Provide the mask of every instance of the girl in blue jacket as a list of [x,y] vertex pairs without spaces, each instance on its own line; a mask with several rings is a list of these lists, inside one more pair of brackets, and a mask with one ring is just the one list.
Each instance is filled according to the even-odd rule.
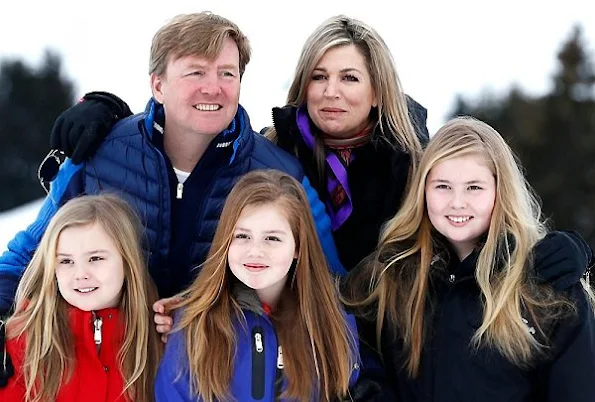
[[377,252],[348,279],[347,296],[363,294],[359,301],[371,322],[367,342],[378,345],[401,401],[463,402],[468,401],[546,401],[583,402],[595,399],[595,321],[592,292],[582,276],[592,255],[590,249],[569,233],[557,232],[548,233],[542,221],[540,208],[510,148],[493,127],[471,118],[458,118],[449,122],[432,137],[401,209],[384,229]]
[[274,401],[278,400],[313,401],[331,401],[349,397],[349,386],[355,382],[359,371],[357,335],[353,318],[343,312],[316,233],[306,194],[299,183],[287,174],[270,170],[252,172],[244,176],[233,188],[226,201],[208,257],[194,283],[185,291],[176,307],[174,330],[169,336],[164,357],[158,371],[155,388],[157,401]]

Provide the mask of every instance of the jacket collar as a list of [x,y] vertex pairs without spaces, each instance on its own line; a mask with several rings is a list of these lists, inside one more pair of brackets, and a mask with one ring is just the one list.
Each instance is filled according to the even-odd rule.
[[[234,118],[230,124],[225,130],[218,134],[212,142],[212,147],[217,148],[231,148],[229,163],[230,165],[237,159],[242,160],[242,156],[246,147],[253,138],[251,134],[253,133],[250,124],[248,114],[242,106],[238,104],[238,109]],[[153,135],[163,135],[165,124],[165,114],[163,106],[152,97],[147,104],[144,113],[143,126],[150,140],[153,141]]]
[[114,337],[113,340],[118,340],[123,333],[123,326],[120,319],[121,314],[118,308],[110,308],[94,311],[84,311],[72,306],[68,307],[68,315],[73,335],[77,342],[81,342],[88,343],[93,342],[94,330],[94,322],[97,318],[101,320],[101,332],[105,341],[107,333]]
[[266,315],[261,302],[258,296],[254,290],[248,287],[238,280],[234,280],[232,287],[232,294],[242,310],[246,310],[251,311],[259,315]]

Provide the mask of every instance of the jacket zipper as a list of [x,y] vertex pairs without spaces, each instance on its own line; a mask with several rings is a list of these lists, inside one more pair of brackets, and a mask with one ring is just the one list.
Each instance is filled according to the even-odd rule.
[[92,311],[93,321],[93,334],[94,342],[96,346],[98,352],[98,354],[100,349],[102,341],[102,318],[97,316],[95,311]]
[[283,362],[282,347],[278,346],[276,373],[274,387],[274,401],[280,401],[281,397],[283,381],[283,370],[284,366]]
[[264,346],[265,342],[264,337],[264,330],[260,327],[255,327],[252,331],[253,346],[252,349],[252,380],[251,389],[252,397],[257,400],[264,398],[265,390],[265,353]]

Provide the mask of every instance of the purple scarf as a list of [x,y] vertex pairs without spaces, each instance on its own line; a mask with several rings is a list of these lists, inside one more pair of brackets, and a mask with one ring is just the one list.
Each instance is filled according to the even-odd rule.
[[[337,186],[341,186],[347,196],[345,200],[340,206],[336,206],[331,202],[330,197],[326,197],[326,205],[327,211],[330,217],[332,230],[335,231],[346,221],[351,214],[353,209],[351,193],[349,188],[347,171],[345,166],[334,152],[325,149],[326,159],[330,171],[327,177],[327,191],[329,195],[333,193]],[[313,151],[315,147],[315,139],[310,128],[309,117],[305,108],[301,107],[297,109],[296,120],[298,128],[307,146]]]

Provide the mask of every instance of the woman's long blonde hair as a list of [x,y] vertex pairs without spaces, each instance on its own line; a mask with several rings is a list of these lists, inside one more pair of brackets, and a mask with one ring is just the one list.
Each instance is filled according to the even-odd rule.
[[[354,45],[360,54],[364,57],[377,102],[377,111],[370,113],[374,133],[378,127],[382,139],[410,154],[412,170],[418,165],[422,150],[422,146],[409,116],[406,97],[402,88],[391,52],[381,36],[370,26],[358,20],[343,15],[339,15],[328,19],[318,26],[306,41],[302,49],[291,86],[287,96],[287,104],[296,107],[302,106],[306,101],[307,88],[312,79],[312,73],[321,59],[328,50],[342,46]],[[275,143],[277,138],[276,129],[272,126],[265,131],[265,136]],[[321,139],[317,139],[321,146]]]
[[[460,117],[447,122],[431,140],[423,156],[417,173],[401,209],[384,227],[377,250],[360,272],[348,280],[348,298],[360,294],[359,306],[377,306],[376,325],[378,347],[383,324],[396,329],[396,335],[402,338],[408,351],[406,367],[412,377],[419,371],[420,357],[426,332],[424,327],[428,309],[428,284],[431,273],[431,261],[439,250],[436,233],[428,217],[425,196],[425,184],[431,169],[440,163],[449,159],[472,155],[481,157],[494,176],[496,184],[496,198],[486,239],[478,257],[475,278],[481,292],[483,308],[483,321],[471,340],[472,345],[494,347],[514,364],[526,367],[544,346],[528,331],[523,319],[526,312],[537,325],[541,338],[546,339],[545,326],[565,311],[572,307],[568,301],[556,295],[546,286],[538,286],[532,273],[532,248],[546,233],[539,203],[526,180],[512,151],[497,131],[483,122],[467,117]],[[363,278],[371,279],[369,289],[362,289]]]
[[297,259],[293,278],[288,280],[277,309],[271,316],[279,342],[283,348],[284,372],[288,385],[285,393],[287,398],[304,401],[313,399],[327,401],[346,395],[352,368],[356,358],[353,354],[353,340],[346,323],[338,298],[315,228],[307,197],[300,183],[287,174],[272,170],[248,172],[234,187],[227,198],[207,259],[194,283],[182,295],[185,299],[178,305],[184,309],[175,330],[184,330],[192,392],[208,402],[231,399],[230,391],[237,338],[234,327],[235,320],[243,321],[243,313],[230,288],[234,278],[228,266],[227,257],[235,226],[242,211],[248,206],[273,204],[286,213],[296,243]]
[[72,199],[59,209],[50,222],[32,259],[19,284],[16,295],[15,313],[7,322],[8,338],[26,337],[23,372],[26,389],[26,402],[54,401],[62,385],[71,379],[75,362],[72,332],[67,330],[70,326],[67,310],[69,305],[59,293],[56,278],[56,250],[60,234],[67,228],[99,224],[112,239],[122,256],[124,264],[124,283],[119,308],[124,329],[124,335],[117,359],[124,382],[124,393],[130,401],[154,401],[154,377],[159,358],[159,342],[152,319],[151,307],[156,295],[141,250],[141,226],[134,212],[124,201],[113,195],[93,195]]

